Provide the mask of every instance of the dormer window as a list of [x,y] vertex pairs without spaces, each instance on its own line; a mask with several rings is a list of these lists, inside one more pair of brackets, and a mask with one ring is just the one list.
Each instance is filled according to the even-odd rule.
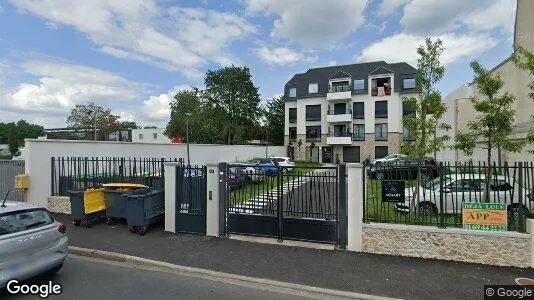
[[340,81],[336,82],[332,82],[330,88],[330,92],[342,92],[351,91],[350,82],[348,81]]
[[391,78],[389,77],[382,77],[384,78],[380,78],[372,79],[372,96],[380,96],[391,95]]
[[289,91],[289,97],[295,98],[296,96],[296,88],[294,87],[292,88],[290,88]]
[[416,85],[416,83],[415,78],[406,78],[404,79],[403,80],[403,89],[415,89]]
[[318,83],[310,83],[309,86],[309,94],[314,94],[318,93]]

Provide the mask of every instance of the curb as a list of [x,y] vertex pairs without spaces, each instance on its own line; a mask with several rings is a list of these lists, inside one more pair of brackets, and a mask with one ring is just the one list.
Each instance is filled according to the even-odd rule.
[[377,300],[391,300],[392,298],[371,295],[327,289],[266,279],[250,277],[191,267],[182,266],[168,263],[129,255],[100,250],[69,246],[69,254],[117,262],[129,263],[142,268],[153,269],[170,273],[200,278],[266,290],[265,289],[287,294],[306,296],[318,299],[333,297],[348,299]]

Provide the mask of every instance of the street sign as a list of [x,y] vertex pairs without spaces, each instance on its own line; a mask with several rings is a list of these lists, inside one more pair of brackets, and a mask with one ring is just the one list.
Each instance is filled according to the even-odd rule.
[[385,180],[383,181],[382,182],[382,202],[404,202],[405,200],[405,182],[403,181],[392,180],[390,181]]
[[481,203],[463,202],[463,228],[471,230],[496,231],[507,231],[507,227],[508,217],[506,204],[502,203]]

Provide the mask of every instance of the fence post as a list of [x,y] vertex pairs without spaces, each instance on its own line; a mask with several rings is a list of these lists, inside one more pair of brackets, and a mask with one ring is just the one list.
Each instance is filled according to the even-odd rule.
[[278,218],[278,241],[279,243],[283,242],[283,202],[282,195],[281,191],[283,182],[282,177],[282,173],[280,169],[277,170],[279,170],[277,174],[277,199],[278,203],[277,208],[278,208],[277,212]]
[[346,163],[347,183],[347,249],[351,251],[356,251],[361,252],[363,248],[363,214],[364,216],[363,206],[365,199],[364,192],[366,184],[366,176],[363,165],[360,163]]
[[338,167],[338,186],[339,190],[338,197],[338,222],[339,226],[338,237],[338,242],[337,242],[339,249],[344,250],[346,249],[347,241],[347,195],[346,164],[342,162]]
[[[55,165],[55,157],[51,157],[51,195],[56,195],[55,188],[55,172],[56,174]],[[59,179],[59,176],[58,177]]]
[[219,164],[215,163],[208,163],[203,169],[208,173],[204,173],[206,177],[205,196],[203,200],[204,202],[206,221],[206,235],[218,237],[224,235],[224,228],[220,228],[221,224],[220,219],[224,217],[224,207],[221,207],[219,199],[221,191],[220,190],[219,179],[220,173]]
[[518,177],[519,193],[518,197],[519,203],[519,214],[517,222],[519,223],[519,232],[524,232],[525,228],[523,220],[524,213],[523,204],[523,175],[523,163],[519,161],[518,166]]
[[[219,185],[218,189],[219,209],[218,227],[219,231],[219,236],[227,236],[227,229],[226,218],[227,208],[231,204],[227,203],[230,199],[227,183],[227,173],[228,167],[227,169],[228,164],[225,162],[221,162],[218,166],[218,179]],[[183,165],[183,160],[181,162]]]
[[440,185],[439,194],[439,202],[440,200],[439,207],[439,226],[440,228],[444,228],[446,227],[444,217],[445,212],[444,211],[444,206],[443,183],[444,185],[443,176],[443,162],[439,162],[439,168],[438,173]]
[[166,175],[164,179],[165,199],[165,231],[172,232],[176,232],[176,190],[176,165],[171,163],[164,165]]

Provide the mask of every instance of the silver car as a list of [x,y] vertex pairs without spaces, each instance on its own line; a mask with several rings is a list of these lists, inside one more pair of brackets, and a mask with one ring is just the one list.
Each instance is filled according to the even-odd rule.
[[66,226],[54,220],[50,213],[44,208],[26,203],[16,202],[5,202],[4,206],[0,200],[0,289],[4,288],[10,280],[15,279],[20,281],[31,278],[44,273],[54,273],[60,270],[67,256],[68,246],[68,238],[66,234]]

